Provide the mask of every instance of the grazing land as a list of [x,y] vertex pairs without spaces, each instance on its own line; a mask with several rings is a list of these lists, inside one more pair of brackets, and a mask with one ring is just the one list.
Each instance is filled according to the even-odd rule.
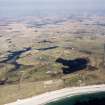
[[0,80],[0,105],[20,99],[33,96],[39,94],[49,91],[60,89],[65,87],[80,86],[100,84],[104,84],[105,80],[104,76],[105,72],[104,68],[105,60],[105,17],[98,16],[100,17],[90,17],[84,18],[82,17],[65,19],[53,18],[48,17],[44,18],[29,17],[22,19],[18,20],[6,20],[0,23]]

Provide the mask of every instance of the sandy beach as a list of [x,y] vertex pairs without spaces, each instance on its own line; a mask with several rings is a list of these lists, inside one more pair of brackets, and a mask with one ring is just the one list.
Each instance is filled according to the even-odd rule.
[[97,92],[101,92],[105,91],[105,85],[103,84],[101,85],[94,85],[90,86],[76,87],[66,88],[59,90],[54,91],[45,93],[40,95],[29,98],[28,99],[18,100],[17,101],[12,103],[6,104],[4,105],[43,105],[49,102],[53,101],[66,97],[68,97],[81,94],[93,93]]

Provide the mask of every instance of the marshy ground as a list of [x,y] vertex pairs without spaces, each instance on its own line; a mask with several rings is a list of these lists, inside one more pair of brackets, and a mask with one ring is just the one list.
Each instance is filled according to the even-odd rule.
[[[105,83],[104,73],[105,73],[103,65],[104,57],[105,29],[105,25],[101,24],[101,20],[105,21],[105,17],[89,17],[87,18],[82,18],[82,22],[80,19],[69,19],[64,21],[60,21],[55,24],[55,21],[51,20],[50,24],[45,25],[41,24],[36,27],[36,24],[33,24],[30,22],[27,23],[27,18],[25,22],[20,21],[5,23],[5,25],[0,25],[0,43],[1,41],[0,48],[0,84],[1,82],[0,91],[0,99],[1,97],[0,104],[1,104],[13,101],[17,99],[22,98],[28,97],[48,91],[54,90],[69,86],[76,86],[94,84],[100,84]],[[2,98],[6,96],[5,100]]]

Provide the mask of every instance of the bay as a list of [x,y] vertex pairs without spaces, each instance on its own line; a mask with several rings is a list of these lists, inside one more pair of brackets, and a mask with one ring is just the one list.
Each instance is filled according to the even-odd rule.
[[89,94],[79,95],[71,97],[64,98],[60,100],[56,101],[46,104],[47,105],[105,105],[105,92],[101,92],[99,93],[95,93]]

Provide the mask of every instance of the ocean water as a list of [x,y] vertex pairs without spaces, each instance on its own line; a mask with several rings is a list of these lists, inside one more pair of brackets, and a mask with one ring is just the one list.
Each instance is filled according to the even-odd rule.
[[0,17],[17,17],[34,16],[54,16],[58,15],[61,16],[59,15],[65,16],[76,14],[76,15],[80,14],[85,15],[91,14],[98,15],[105,15],[105,0],[0,0]]
[[56,101],[46,104],[47,105],[105,105],[105,92],[100,92],[102,93],[95,93],[89,94],[85,95],[87,94],[83,95],[80,95],[67,98],[65,98],[61,100]]

